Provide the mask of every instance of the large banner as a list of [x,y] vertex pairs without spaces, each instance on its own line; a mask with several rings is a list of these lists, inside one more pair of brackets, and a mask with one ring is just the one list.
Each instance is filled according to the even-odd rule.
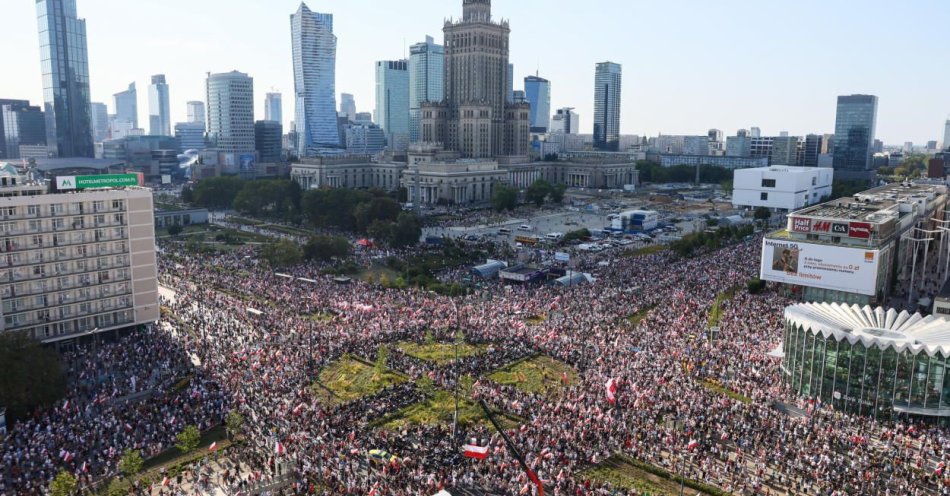
[[876,293],[878,270],[880,259],[880,251],[805,243],[789,240],[764,239],[761,263],[761,280],[836,290],[872,296]]

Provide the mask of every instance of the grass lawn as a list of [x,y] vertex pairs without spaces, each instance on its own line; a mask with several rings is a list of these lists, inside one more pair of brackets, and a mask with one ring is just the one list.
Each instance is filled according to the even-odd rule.
[[314,232],[308,230],[280,225],[274,224],[265,224],[260,226],[260,228],[293,236],[313,236]]
[[333,320],[337,317],[330,313],[320,312],[305,316],[305,318],[312,321],[317,322],[328,322]]
[[[678,478],[659,468],[627,457],[615,455],[597,465],[579,473],[576,478],[580,480],[589,480],[612,484],[615,489],[621,489],[639,494],[648,494],[652,496],[674,496],[680,494],[680,483]],[[704,487],[695,481],[687,481],[685,494],[696,495],[717,496],[724,493],[712,487]]]
[[750,398],[735,392],[727,388],[712,380],[703,380],[703,386],[713,392],[725,395],[730,398],[746,404],[750,404],[754,401]]
[[[500,369],[489,375],[490,379],[500,384],[513,386],[526,392],[540,394],[550,394],[555,393],[576,383],[578,379],[577,374],[571,367],[550,357],[542,355],[515,363]],[[566,385],[563,380],[563,376],[566,372],[568,380]]]
[[313,393],[329,404],[343,404],[375,393],[386,387],[406,382],[407,377],[387,369],[381,376],[377,376],[375,367],[350,357],[344,357],[323,369],[320,373],[316,382],[312,387]]
[[228,222],[241,225],[252,226],[258,226],[265,223],[262,221],[241,217],[233,216],[229,216],[227,220]]
[[[450,425],[453,420],[455,405],[455,400],[452,392],[440,390],[436,390],[432,399],[414,404],[402,409],[375,422],[373,426],[388,429],[399,429],[408,424],[425,425],[434,425],[439,424]],[[459,403],[459,425],[463,426],[478,422],[490,426],[489,422],[480,406],[460,394]],[[525,421],[512,415],[496,414],[496,419],[504,429],[514,428]]]
[[[451,364],[455,358],[455,345],[451,343],[418,344],[411,342],[402,342],[397,344],[397,348],[406,354],[415,358],[433,363],[440,366]],[[463,343],[458,346],[458,354],[459,358],[464,358],[482,354],[489,347],[486,345],[475,345],[467,343]]]
[[393,284],[402,275],[387,267],[378,266],[374,266],[364,270],[359,273],[358,278],[363,281],[369,284],[380,284],[384,278]]
[[636,313],[626,318],[634,327],[638,325],[655,307],[654,305],[642,309]]
[[525,322],[530,325],[538,325],[542,323],[546,320],[546,315],[533,315],[535,316],[530,316],[525,319]]

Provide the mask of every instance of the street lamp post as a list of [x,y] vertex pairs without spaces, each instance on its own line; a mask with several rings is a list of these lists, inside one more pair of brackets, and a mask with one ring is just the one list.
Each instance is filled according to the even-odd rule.
[[459,310],[454,298],[450,297],[450,301],[454,309],[456,318],[455,322],[454,345],[454,351],[455,357],[453,366],[455,378],[454,383],[454,400],[453,431],[453,445],[457,454],[459,450],[458,429],[459,403],[459,341],[460,315]]

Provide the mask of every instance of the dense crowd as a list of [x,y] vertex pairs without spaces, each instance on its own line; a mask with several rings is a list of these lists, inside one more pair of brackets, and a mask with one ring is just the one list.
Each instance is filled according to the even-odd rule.
[[[275,478],[291,476],[286,493],[408,495],[429,495],[457,484],[487,488],[501,494],[533,494],[533,486],[498,436],[481,423],[465,424],[455,438],[450,424],[379,428],[378,420],[426,397],[417,380],[426,375],[438,389],[454,390],[458,376],[473,376],[466,400],[481,400],[515,423],[507,433],[552,495],[626,495],[622,489],[585,477],[585,470],[620,453],[737,494],[886,495],[949,494],[941,468],[950,450],[947,430],[910,421],[880,422],[814,406],[784,388],[778,359],[767,355],[781,342],[782,310],[790,301],[773,292],[751,295],[744,284],[757,273],[758,239],[690,259],[677,259],[667,252],[642,257],[609,259],[592,255],[579,261],[580,269],[595,273],[596,283],[569,287],[488,285],[486,290],[463,298],[442,297],[420,290],[389,290],[355,281],[342,286],[311,264],[275,273],[244,252],[200,258],[167,246],[160,262],[161,283],[176,293],[161,324],[118,342],[67,356],[72,381],[67,402],[16,425],[0,450],[3,464],[0,494],[38,494],[61,468],[77,474],[84,485],[117,474],[117,456],[130,447],[149,457],[174,444],[174,435],[186,425],[217,426],[229,410],[242,413],[247,444],[239,455],[252,469],[225,482],[235,490]],[[373,364],[382,345],[389,347],[387,366],[415,379],[342,404],[315,392],[311,385],[320,370],[347,354]],[[490,380],[491,371],[534,354],[545,354],[576,369],[577,379],[548,394],[535,394]],[[452,341],[460,329],[469,343],[486,345],[484,354],[441,365],[410,356],[393,345],[398,342]],[[473,438],[490,447],[487,461],[463,461],[456,446]],[[708,332],[710,306],[719,294],[736,291],[724,304],[717,334]],[[371,463],[366,455],[376,448],[397,455],[393,462]],[[613,378],[617,386],[615,405],[608,401],[604,385]],[[175,494],[177,481],[151,490],[151,494]]]

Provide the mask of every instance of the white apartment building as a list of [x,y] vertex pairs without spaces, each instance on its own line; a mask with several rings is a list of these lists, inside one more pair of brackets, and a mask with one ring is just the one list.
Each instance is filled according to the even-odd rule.
[[21,331],[45,343],[58,342],[157,321],[160,313],[158,295],[152,192],[144,188],[90,189],[48,194],[46,184],[25,181],[10,164],[0,168],[0,298],[2,302],[1,332]]
[[733,205],[737,208],[750,208],[765,207],[772,210],[789,212],[820,203],[832,193],[833,169],[787,166],[771,166],[735,170],[733,185]]

